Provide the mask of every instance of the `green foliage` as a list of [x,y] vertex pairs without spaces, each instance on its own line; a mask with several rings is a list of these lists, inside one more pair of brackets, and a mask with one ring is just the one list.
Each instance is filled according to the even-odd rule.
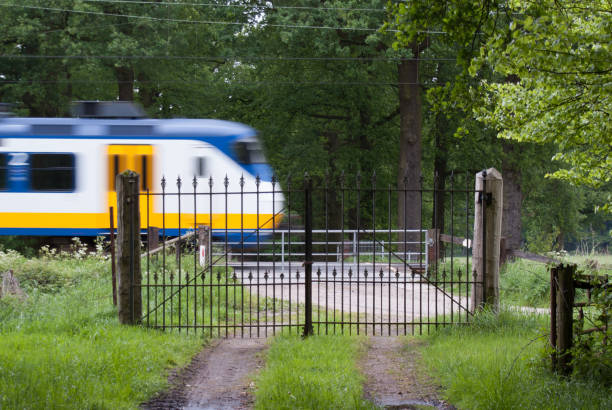
[[485,62],[503,77],[513,76],[516,80],[503,83],[483,81],[482,86],[488,93],[488,103],[475,111],[479,118],[500,130],[499,137],[540,143],[555,142],[558,151],[553,158],[567,163],[569,167],[558,170],[551,175],[579,184],[600,187],[610,182],[612,173],[610,150],[612,146],[612,132],[610,116],[610,101],[612,90],[609,85],[612,78],[610,41],[612,29],[610,2],[602,0],[583,1],[578,8],[573,1],[540,1],[542,2],[516,1],[508,5],[513,15],[509,33],[499,32],[491,37],[481,51],[481,58],[475,61],[475,67]]
[[341,336],[313,336],[302,340],[297,336],[282,336],[275,339],[268,352],[266,366],[258,376],[255,409],[371,409],[375,407],[363,399],[362,383],[363,379],[357,368],[356,360],[363,345],[363,340],[355,337]]
[[[612,312],[612,295],[609,284],[602,276],[592,275],[588,281],[594,286],[591,296],[591,304],[574,322],[574,345],[572,351],[572,363],[574,375],[583,378],[601,380],[609,386],[612,385],[612,350],[609,345],[612,335],[610,312]],[[582,330],[598,328],[601,330],[581,335]],[[595,272],[587,272],[592,274]]]
[[503,311],[497,316],[488,311],[475,317],[472,325],[461,327],[447,327],[426,338],[430,342],[423,350],[424,360],[438,378],[443,386],[445,398],[458,408],[481,409],[499,408],[508,409],[560,409],[591,408],[610,408],[612,400],[603,380],[593,379],[578,380],[561,378],[549,371],[550,363],[541,359],[542,348],[547,344],[547,335],[540,330],[548,323],[543,317]]
[[[118,325],[115,309],[112,305],[109,264],[101,258],[91,257],[76,259],[49,257],[27,260],[14,252],[0,253],[1,272],[7,266],[11,265],[22,282],[28,299],[6,298],[0,299],[0,408],[58,408],[71,409],[94,408],[134,408],[167,386],[167,370],[185,365],[203,342],[197,337],[163,333],[138,327],[127,327]],[[51,287],[42,278],[50,273],[55,283]]]
[[0,35],[0,46],[3,56],[0,60],[0,100],[17,103],[19,114],[37,116],[65,116],[69,114],[69,103],[74,100],[115,100],[118,96],[123,99],[132,97],[143,104],[152,116],[204,116],[213,114],[220,94],[225,94],[222,78],[213,78],[214,64],[223,64],[225,60],[215,61],[199,57],[221,56],[228,53],[240,28],[239,24],[230,25],[188,24],[188,21],[211,21],[228,19],[238,23],[247,21],[253,14],[229,7],[210,8],[181,5],[176,7],[115,2],[101,2],[52,0],[39,5],[11,0],[1,6],[0,23],[4,29]]
[[36,250],[39,246],[39,242],[37,239],[30,237],[8,236],[0,236],[0,251],[7,250],[14,250],[26,256],[31,257],[36,255]]

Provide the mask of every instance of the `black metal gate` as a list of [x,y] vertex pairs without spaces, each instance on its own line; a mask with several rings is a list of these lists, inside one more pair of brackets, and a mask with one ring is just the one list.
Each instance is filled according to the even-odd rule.
[[[204,183],[194,178],[188,190],[179,179],[171,186],[163,179],[160,192],[140,194],[141,208],[148,210],[141,217],[147,228],[141,283],[134,292],[141,292],[143,309],[142,323],[150,327],[189,332],[197,331],[213,337],[265,337],[282,333],[402,335],[428,332],[435,327],[469,322],[472,312],[470,293],[475,283],[471,258],[475,206],[486,206],[481,194],[473,189],[473,176],[467,173],[450,177],[448,191],[417,188],[378,187],[375,176],[364,182],[360,176],[354,178],[304,178],[299,181],[269,181],[240,179],[233,185],[227,177],[218,186],[211,178]],[[417,220],[406,218],[408,214],[418,215]],[[397,219],[406,221],[400,227]]]

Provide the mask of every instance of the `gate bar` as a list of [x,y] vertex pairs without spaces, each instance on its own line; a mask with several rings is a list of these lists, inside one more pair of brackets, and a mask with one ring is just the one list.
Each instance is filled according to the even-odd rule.
[[305,321],[303,337],[312,336],[314,333],[312,322],[312,254],[312,185],[310,179],[307,174],[304,182],[305,194],[305,259],[304,263],[305,273]]

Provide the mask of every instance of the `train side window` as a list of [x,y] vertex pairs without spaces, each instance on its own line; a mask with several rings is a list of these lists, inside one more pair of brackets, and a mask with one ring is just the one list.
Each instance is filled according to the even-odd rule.
[[203,177],[208,175],[207,173],[206,158],[204,157],[196,157],[195,160],[195,175],[198,177]]
[[0,190],[6,190],[8,187],[8,171],[7,166],[8,160],[8,156],[9,155],[0,153]]
[[109,164],[108,162],[109,180],[109,190],[115,191],[116,187],[116,176],[121,172],[126,169],[126,155],[121,155],[114,154],[108,156]]
[[75,158],[73,154],[30,154],[31,189],[35,191],[73,191],[75,188]]
[[151,188],[152,184],[152,155],[141,155],[137,165],[137,170],[140,174],[141,186],[141,190],[145,191]]

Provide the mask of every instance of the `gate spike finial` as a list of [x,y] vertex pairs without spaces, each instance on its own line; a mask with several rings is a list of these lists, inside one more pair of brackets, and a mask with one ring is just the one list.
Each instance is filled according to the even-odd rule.
[[227,188],[229,184],[229,179],[226,173],[224,180],[224,187]]
[[209,179],[208,184],[211,189],[213,186],[213,180],[212,176],[213,175],[209,176]]
[[277,179],[276,174],[273,174],[271,178],[271,182],[274,190],[275,184],[276,186]]
[[166,185],[166,181],[165,176],[162,176],[161,183],[162,190],[165,190]]
[[178,189],[180,190],[182,186],[182,180],[180,176],[180,174],[177,178],[176,183]]
[[196,176],[194,174],[192,181],[192,185],[194,189],[196,189],[198,184]]
[[256,187],[259,187],[261,182],[261,179],[258,173],[255,180]]
[[244,188],[245,182],[244,175],[241,175],[239,182],[239,184],[242,190],[243,186]]

